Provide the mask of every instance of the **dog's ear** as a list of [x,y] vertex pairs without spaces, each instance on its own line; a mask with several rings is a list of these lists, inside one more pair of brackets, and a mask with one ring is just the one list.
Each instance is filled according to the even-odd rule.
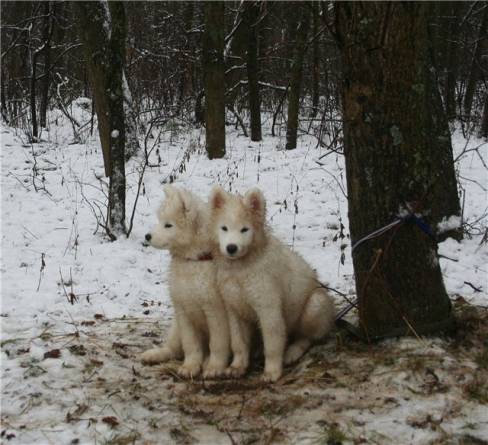
[[173,185],[169,184],[165,184],[163,187],[163,190],[167,199],[168,198],[175,196],[178,192],[178,191]]
[[247,207],[251,210],[251,212],[259,217],[264,221],[266,210],[266,202],[263,194],[261,190],[257,188],[252,188],[246,192],[244,198],[244,202]]
[[218,186],[214,186],[210,194],[210,195],[209,199],[212,210],[221,209],[224,205],[226,201],[227,197],[227,193],[222,187]]
[[[180,199],[181,205],[181,207],[184,213],[187,214],[191,211],[190,210],[194,209],[195,207],[192,202],[193,198],[192,197],[187,191],[183,190],[179,190],[178,194]],[[192,216],[194,215],[189,215]]]

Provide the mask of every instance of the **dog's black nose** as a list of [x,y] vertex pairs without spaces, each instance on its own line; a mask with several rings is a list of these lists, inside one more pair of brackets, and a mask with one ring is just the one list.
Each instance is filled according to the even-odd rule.
[[145,237],[146,241],[150,241],[152,237],[150,233],[146,234]]
[[233,244],[228,244],[230,245],[227,245],[226,249],[229,254],[232,255],[236,253],[238,249],[237,245]]

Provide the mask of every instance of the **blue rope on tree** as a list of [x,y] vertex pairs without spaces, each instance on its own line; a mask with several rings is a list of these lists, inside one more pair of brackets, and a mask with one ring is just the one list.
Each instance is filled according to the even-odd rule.
[[[421,217],[410,212],[404,216],[399,217],[390,223],[368,234],[352,244],[351,250],[353,255],[358,247],[368,240],[376,238],[402,223],[411,223],[417,225],[421,231],[430,237],[433,241],[437,242],[436,238],[429,224],[424,221]],[[336,321],[337,321],[344,317],[350,310],[358,305],[358,298],[356,298],[339,312],[336,317]]]

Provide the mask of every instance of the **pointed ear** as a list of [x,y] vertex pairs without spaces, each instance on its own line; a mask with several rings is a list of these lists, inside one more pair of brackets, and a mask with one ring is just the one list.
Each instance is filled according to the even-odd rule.
[[182,189],[178,190],[178,194],[180,199],[181,205],[183,212],[187,213],[188,212],[192,209],[194,209],[194,207],[192,204],[192,196],[185,190],[180,190]]
[[168,184],[166,184],[163,186],[163,190],[167,199],[173,196],[177,193],[177,189],[172,185]]
[[252,188],[246,192],[244,198],[244,202],[246,206],[250,209],[252,213],[256,214],[264,220],[266,211],[266,202],[263,194],[261,190],[257,188]]
[[227,197],[227,193],[222,187],[218,186],[214,186],[210,194],[210,195],[209,199],[212,210],[221,209],[224,205],[226,201]]

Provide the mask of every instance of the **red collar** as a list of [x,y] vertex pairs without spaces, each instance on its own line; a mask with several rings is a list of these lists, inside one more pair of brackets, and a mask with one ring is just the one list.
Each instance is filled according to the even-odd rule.
[[208,252],[204,252],[200,254],[199,254],[197,258],[186,258],[187,261],[209,261],[213,260],[213,256],[212,253]]

